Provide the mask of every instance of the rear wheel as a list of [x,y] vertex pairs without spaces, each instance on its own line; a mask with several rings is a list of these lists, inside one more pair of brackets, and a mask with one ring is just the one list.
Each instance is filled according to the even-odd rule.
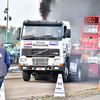
[[77,70],[76,81],[78,81],[78,82],[82,81],[82,71],[80,65]]
[[29,81],[30,79],[31,74],[29,72],[25,71],[24,70],[22,76],[23,74],[23,80],[25,81]]

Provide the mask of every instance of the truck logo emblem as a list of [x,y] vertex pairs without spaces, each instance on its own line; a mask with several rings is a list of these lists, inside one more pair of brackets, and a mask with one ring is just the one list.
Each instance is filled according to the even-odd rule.
[[49,44],[49,46],[58,46],[58,41],[50,41]]
[[32,45],[32,41],[24,41],[24,45]]

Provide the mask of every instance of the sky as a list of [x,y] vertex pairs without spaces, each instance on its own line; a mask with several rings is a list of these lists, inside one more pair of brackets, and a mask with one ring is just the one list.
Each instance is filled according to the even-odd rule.
[[[12,19],[13,20],[9,21],[8,26],[11,27],[9,26],[17,27],[21,27],[23,22],[23,20],[28,20],[26,19],[35,20],[41,20],[42,19],[39,12],[39,8],[40,4],[39,6],[40,0],[9,0],[9,16],[13,17],[12,18]],[[5,12],[4,14],[4,9],[7,8],[7,0],[0,0],[0,25],[6,26],[6,21],[4,20],[4,16],[6,16]]]

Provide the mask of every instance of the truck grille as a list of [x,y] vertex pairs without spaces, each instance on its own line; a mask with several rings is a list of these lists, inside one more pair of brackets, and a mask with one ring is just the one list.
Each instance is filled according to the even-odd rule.
[[36,66],[44,66],[48,65],[48,58],[32,58],[33,65]]
[[[33,57],[31,56],[40,57],[45,57],[49,56],[47,57],[52,56],[59,56],[60,54],[60,50],[58,49],[24,49],[26,48],[22,49],[22,55],[26,56],[29,57],[27,56]],[[40,52],[42,53],[39,53]]]

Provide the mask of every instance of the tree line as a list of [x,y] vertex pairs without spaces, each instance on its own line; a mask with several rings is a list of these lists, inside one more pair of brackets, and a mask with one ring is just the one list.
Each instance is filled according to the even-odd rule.
[[10,26],[9,30],[8,28],[8,33],[6,27],[0,27],[0,41],[1,43],[5,43],[6,41],[6,31],[7,33],[7,42],[9,43],[18,42],[17,38],[16,40],[17,34],[17,28],[15,27]]

